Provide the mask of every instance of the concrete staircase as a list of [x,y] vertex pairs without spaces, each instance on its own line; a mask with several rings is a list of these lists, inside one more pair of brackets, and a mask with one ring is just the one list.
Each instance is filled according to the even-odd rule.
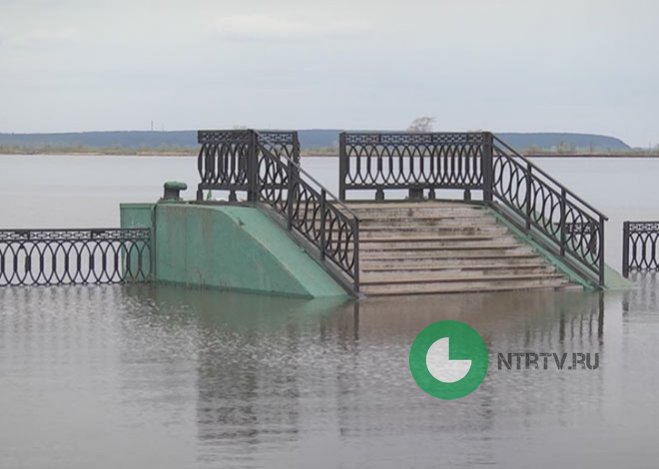
[[496,291],[547,288],[581,288],[571,283],[542,257],[534,252],[530,246],[515,238],[506,226],[497,222],[496,218],[484,207],[464,203],[424,201],[420,202],[352,203],[348,205],[360,218],[360,282],[362,294],[371,295],[397,295]]

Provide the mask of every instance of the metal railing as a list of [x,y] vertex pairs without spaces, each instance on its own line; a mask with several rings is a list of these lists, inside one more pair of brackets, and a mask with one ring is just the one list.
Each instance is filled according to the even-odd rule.
[[559,256],[571,267],[588,276],[601,286],[605,284],[604,239],[604,223],[608,218],[500,139],[488,133],[488,140],[484,154],[486,159],[491,159],[491,163],[485,163],[484,186],[484,199],[488,201],[497,200],[499,212],[520,228],[533,235],[538,242],[555,254]]
[[198,170],[201,180],[198,185],[197,200],[203,200],[203,190],[212,190],[229,191],[229,201],[237,201],[236,193],[242,191],[247,193],[247,200],[254,202],[257,198],[256,189],[257,175],[256,171],[257,167],[256,160],[257,140],[259,136],[268,141],[268,149],[275,155],[292,159],[299,164],[299,144],[296,132],[280,131],[264,131],[257,134],[254,130],[203,130],[198,132],[198,142],[201,146],[198,157]]
[[510,222],[534,238],[541,245],[560,258],[567,264],[601,286],[604,286],[604,223],[608,218],[587,203],[519,153],[489,132],[447,133],[387,133],[345,132],[340,135],[340,198],[345,201],[347,190],[376,190],[376,199],[384,200],[384,191],[390,189],[408,189],[410,198],[421,199],[426,188],[429,198],[435,198],[438,189],[464,189],[466,199],[470,199],[472,190],[481,190],[484,202],[489,204]]
[[229,191],[229,201],[237,201],[237,192],[247,192],[247,201],[265,203],[283,218],[289,230],[295,231],[316,248],[318,257],[323,261],[328,261],[348,277],[351,289],[359,291],[359,220],[351,210],[299,165],[299,145],[297,132],[280,132],[247,130],[221,131],[199,131],[198,138],[201,147],[198,160],[198,168],[201,179],[197,193],[197,201],[203,200],[203,190]]
[[623,224],[623,235],[622,262],[623,276],[628,277],[630,272],[655,272],[659,271],[659,221],[625,221]]
[[346,190],[376,190],[376,200],[383,200],[385,189],[409,189],[411,198],[420,198],[424,189],[429,190],[431,199],[435,194],[435,189],[462,189],[466,191],[481,189],[483,184],[482,158],[483,144],[483,133],[422,133],[380,132],[344,132],[340,134],[339,191],[340,199],[346,200]]
[[0,286],[37,285],[92,284],[148,281],[151,273],[151,242],[149,229],[114,229],[96,228],[91,229],[20,229],[0,230]]

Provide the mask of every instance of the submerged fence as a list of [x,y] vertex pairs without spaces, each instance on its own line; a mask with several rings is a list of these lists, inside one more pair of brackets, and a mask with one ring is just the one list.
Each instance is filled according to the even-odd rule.
[[339,192],[341,200],[346,200],[348,191],[363,190],[375,191],[375,200],[384,200],[386,190],[407,189],[410,199],[422,199],[426,190],[429,198],[435,198],[437,189],[460,189],[465,191],[465,198],[470,200],[472,191],[481,191],[484,203],[488,203],[503,216],[573,268],[584,274],[600,285],[604,286],[604,223],[608,218],[490,132],[441,133],[345,132],[340,135]]
[[659,221],[625,221],[623,224],[623,247],[622,252],[623,257],[622,262],[623,276],[628,277],[630,272],[655,272],[659,271]]
[[0,286],[37,285],[92,284],[148,281],[151,273],[151,245],[149,229],[130,229],[96,228],[92,229],[26,229],[0,230]]

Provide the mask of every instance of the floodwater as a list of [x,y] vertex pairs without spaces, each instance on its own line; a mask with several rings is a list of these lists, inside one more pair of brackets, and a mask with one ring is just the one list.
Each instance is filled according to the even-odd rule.
[[[303,467],[327,468],[548,467],[656,467],[659,456],[657,437],[659,373],[659,281],[653,276],[636,277],[633,290],[626,292],[538,292],[429,296],[341,303],[252,295],[160,285],[143,285],[0,289],[0,467],[5,468],[280,468]],[[5,202],[0,207],[2,227],[68,227],[117,226],[119,201],[155,201],[165,180],[177,179],[196,184],[194,158],[4,156],[0,158],[0,182]],[[416,334],[427,325],[446,318],[467,322],[481,332],[490,352],[490,369],[480,388],[462,400],[444,401],[429,397],[416,386],[408,370],[408,350]],[[656,188],[659,160],[537,161],[611,217],[607,233],[607,257],[615,266],[620,256],[619,231],[622,218],[657,219]],[[597,369],[498,369],[498,352],[598,353]],[[336,188],[334,159],[308,159],[304,165],[331,188]]]

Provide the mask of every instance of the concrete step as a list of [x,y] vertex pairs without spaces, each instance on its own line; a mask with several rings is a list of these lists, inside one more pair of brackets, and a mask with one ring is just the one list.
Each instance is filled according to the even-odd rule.
[[555,269],[551,266],[545,265],[512,266],[508,265],[504,266],[462,266],[450,265],[452,266],[425,268],[400,268],[384,270],[380,268],[372,269],[361,269],[360,279],[365,280],[383,278],[401,279],[410,277],[415,278],[420,276],[424,278],[432,278],[436,275],[456,276],[457,275],[469,275],[474,277],[488,275],[530,275],[551,274],[555,273]]
[[576,289],[580,290],[583,288],[571,284],[562,278],[556,279],[514,280],[486,281],[439,282],[431,283],[424,283],[420,284],[414,283],[393,285],[391,284],[369,285],[361,287],[362,293],[373,296],[382,296],[428,294],[459,293],[482,292],[505,291],[536,289]]
[[[386,202],[376,203],[372,202],[366,203],[362,202],[360,203],[350,203],[346,205],[352,212],[356,213],[379,212],[385,211],[403,213],[410,211],[433,211],[456,212],[481,211],[486,210],[485,206],[478,204],[450,203],[434,202]],[[342,208],[337,206],[341,210]]]
[[360,248],[365,251],[382,250],[388,251],[411,250],[431,250],[476,248],[515,247],[519,245],[516,239],[511,235],[504,235],[497,237],[472,235],[474,236],[448,236],[431,238],[425,237],[385,238],[367,238],[363,240],[360,239]]
[[458,251],[475,249],[480,250],[515,249],[521,246],[512,240],[484,239],[475,239],[471,240],[465,239],[466,240],[444,241],[434,241],[406,242],[392,243],[360,242],[359,251],[366,253],[373,251],[397,252],[428,251]]
[[374,202],[349,204],[360,221],[360,271],[361,291],[367,295],[395,295],[495,291],[544,288],[568,288],[575,287],[568,280],[528,245],[518,239],[483,206],[460,203],[461,202]]
[[387,257],[365,257],[360,261],[363,268],[381,268],[386,270],[390,270],[396,268],[416,268],[423,269],[435,266],[440,267],[445,265],[452,266],[470,266],[468,265],[487,267],[492,266],[496,267],[509,266],[533,266],[548,265],[543,259],[534,252],[518,254],[509,254],[500,256],[495,253],[491,253],[481,256],[474,256],[467,252],[461,252],[456,256],[446,257],[428,256],[427,253],[419,253],[415,256],[406,256],[397,258]]
[[361,285],[385,285],[439,283],[451,283],[468,281],[471,282],[480,282],[489,281],[496,282],[505,281],[548,280],[563,279],[562,275],[554,272],[550,272],[530,273],[526,272],[518,273],[491,273],[493,272],[481,273],[476,271],[462,272],[446,271],[448,272],[435,272],[427,274],[421,274],[417,272],[411,272],[403,273],[395,271],[385,273],[383,272],[373,273],[360,278]]
[[405,218],[395,218],[383,216],[376,218],[365,218],[359,217],[360,229],[365,228],[375,229],[404,228],[416,227],[421,228],[429,227],[436,228],[469,228],[473,227],[477,228],[502,226],[494,218],[482,217],[427,217]]
[[433,200],[417,201],[404,201],[386,201],[382,202],[372,201],[351,201],[345,204],[352,210],[355,211],[363,209],[397,209],[406,208],[439,208],[448,209],[452,208],[457,209],[482,209],[482,205],[475,203],[466,203],[462,201],[452,201],[448,200],[444,201]]
[[431,226],[416,226],[410,224],[406,226],[393,227],[389,226],[372,226],[370,225],[360,226],[360,239],[380,238],[413,237],[430,237],[484,235],[495,236],[510,234],[507,228],[501,225],[467,226],[460,225],[452,226],[439,226],[435,227]]
[[364,259],[361,263],[361,271],[388,271],[392,270],[407,271],[425,271],[459,269],[463,270],[512,269],[518,269],[544,267],[548,265],[542,259],[534,255],[529,256],[516,256],[484,258],[436,259],[429,259],[425,257],[393,260],[371,259]]
[[370,217],[385,214],[391,217],[407,217],[430,216],[477,216],[488,213],[484,207],[479,205],[457,205],[435,204],[399,204],[383,203],[385,204],[363,205],[349,205],[350,211],[354,213],[358,216]]
[[396,219],[413,219],[434,218],[459,219],[463,220],[474,219],[485,219],[489,218],[488,213],[481,210],[458,211],[460,210],[439,210],[419,209],[418,211],[410,210],[387,210],[355,212],[358,218],[361,220]]
[[529,246],[522,245],[514,246],[498,247],[490,246],[486,248],[477,248],[469,247],[465,249],[417,250],[397,250],[393,251],[379,250],[375,251],[363,250],[360,246],[360,260],[369,261],[369,260],[378,261],[408,260],[412,259],[416,260],[431,259],[505,259],[515,257],[522,257],[536,259],[538,257]]

